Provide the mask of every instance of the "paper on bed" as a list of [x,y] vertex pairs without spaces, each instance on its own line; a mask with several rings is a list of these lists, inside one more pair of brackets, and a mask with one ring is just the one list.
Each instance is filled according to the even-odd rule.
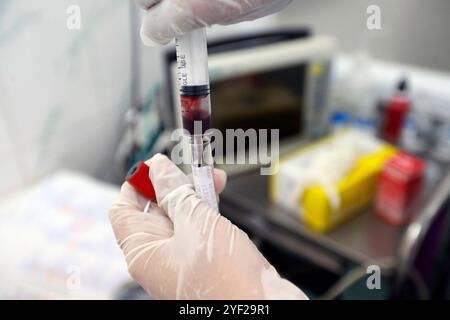
[[52,176],[20,193],[0,202],[0,298],[53,299],[63,299],[86,298],[105,299],[112,298],[117,289],[130,279],[124,259],[117,245],[108,220],[108,210],[119,191],[117,187],[102,183],[83,175],[71,172],[62,172]]

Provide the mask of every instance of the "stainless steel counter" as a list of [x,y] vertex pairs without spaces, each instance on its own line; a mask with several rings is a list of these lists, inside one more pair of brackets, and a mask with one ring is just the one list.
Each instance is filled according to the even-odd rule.
[[[303,257],[330,271],[340,274],[355,266],[375,263],[380,264],[395,264],[401,244],[408,226],[398,229],[387,224],[375,216],[370,210],[353,218],[347,222],[326,234],[320,234],[309,229],[290,213],[269,201],[267,193],[268,187],[268,176],[261,176],[257,170],[229,178],[227,187],[221,197],[221,212],[232,221],[248,230],[257,237],[274,243],[295,254]],[[437,189],[444,178],[450,175],[448,167],[429,161],[427,165],[426,184],[421,196],[411,210],[412,217],[417,220]],[[450,188],[446,192],[450,192]]]

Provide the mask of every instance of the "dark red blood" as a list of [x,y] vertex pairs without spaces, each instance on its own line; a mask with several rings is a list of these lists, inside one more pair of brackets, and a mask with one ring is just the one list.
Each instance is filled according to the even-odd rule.
[[386,112],[386,116],[383,133],[383,137],[388,141],[392,143],[397,143],[400,136],[403,125],[404,120],[408,113],[410,109],[410,100],[404,97],[401,96],[392,98],[388,104]]
[[[198,127],[199,132],[195,132],[195,134],[202,134],[210,128],[211,117],[208,109],[208,96],[182,96],[181,98],[182,120],[184,129],[188,130],[190,134],[194,134],[194,130]],[[196,122],[198,123],[196,126]]]

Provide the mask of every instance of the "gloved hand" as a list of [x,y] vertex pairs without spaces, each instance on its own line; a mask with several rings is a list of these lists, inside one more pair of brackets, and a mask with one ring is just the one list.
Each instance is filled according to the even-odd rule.
[[147,11],[141,27],[141,38],[144,44],[151,46],[157,44],[163,45],[168,43],[176,36],[199,28],[216,24],[224,25],[253,20],[279,11],[289,4],[292,0],[136,0],[139,6]]
[[[110,210],[110,220],[117,240],[125,255],[130,274],[151,296],[161,299],[307,299],[302,291],[286,280],[282,279],[276,271],[262,255],[245,233],[212,209],[195,194],[190,179],[165,156],[157,155],[147,162],[151,167],[150,177],[155,189],[159,206],[152,203],[149,214],[142,212],[147,201],[137,193],[127,182],[123,184],[120,195]],[[220,192],[224,189],[226,178],[224,172],[215,170],[216,191]]]

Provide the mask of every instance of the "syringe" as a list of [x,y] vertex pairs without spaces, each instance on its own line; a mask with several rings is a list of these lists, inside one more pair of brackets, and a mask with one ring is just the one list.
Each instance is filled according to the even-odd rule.
[[[192,164],[192,170],[195,189],[198,195],[207,202],[214,209],[218,211],[213,175],[213,159],[209,136],[205,133],[210,128],[211,114],[209,90],[209,83],[206,35],[205,29],[199,29],[177,38],[176,45],[181,107],[183,126],[189,133]],[[149,177],[150,167],[141,161],[131,168],[126,179],[141,195],[152,201],[156,201],[156,194]]]
[[208,60],[206,34],[205,28],[192,31],[176,38],[176,45],[178,76],[180,93],[181,111],[183,128],[189,132],[192,165],[192,171],[195,189],[198,195],[203,199],[208,202],[213,209],[218,210],[213,177],[213,160],[210,142],[210,137],[204,133],[210,128],[211,120],[211,106],[209,90]]

